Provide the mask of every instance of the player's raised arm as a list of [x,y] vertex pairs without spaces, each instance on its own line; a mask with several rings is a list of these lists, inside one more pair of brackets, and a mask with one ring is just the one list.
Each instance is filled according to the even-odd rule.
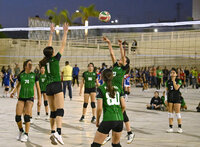
[[54,34],[55,29],[54,24],[51,24],[50,29],[50,33],[49,37],[48,46],[52,46],[53,32]]
[[63,27],[64,35],[63,33],[62,43],[61,47],[59,51],[61,55],[63,54],[65,46],[66,46],[67,35],[68,31],[68,24],[66,23],[64,23]]
[[108,44],[110,54],[113,64],[116,62],[116,58],[114,54],[112,46],[110,41],[107,37],[103,36],[103,41],[107,42]]
[[126,58],[125,57],[124,50],[122,45],[122,41],[120,40],[118,40],[118,43],[120,48],[121,58],[124,66],[125,66]]

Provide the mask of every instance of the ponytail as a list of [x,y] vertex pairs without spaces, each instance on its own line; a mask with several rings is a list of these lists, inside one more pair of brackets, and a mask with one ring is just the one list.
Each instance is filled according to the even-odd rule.
[[44,57],[39,63],[40,68],[44,66],[46,66],[47,63],[49,59],[46,57]]
[[113,74],[112,70],[108,69],[105,69],[103,72],[103,79],[107,86],[106,91],[109,92],[109,96],[112,98],[115,98],[115,92],[114,88],[112,84]]
[[50,46],[46,46],[48,47],[44,48],[43,53],[45,56],[39,63],[39,65],[40,67],[45,66],[46,66],[47,63],[50,58],[52,57],[53,53],[53,48]]

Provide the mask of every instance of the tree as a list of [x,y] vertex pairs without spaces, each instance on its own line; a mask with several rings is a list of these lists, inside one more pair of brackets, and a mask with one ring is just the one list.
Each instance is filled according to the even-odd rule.
[[69,12],[66,10],[61,10],[58,14],[57,12],[57,8],[52,9],[54,10],[51,9],[47,10],[45,14],[47,16],[52,19],[50,20],[56,25],[64,24],[66,21],[70,26],[72,23],[72,22],[69,16]]
[[[7,38],[7,36],[2,32],[0,32],[0,38]],[[0,28],[2,28],[2,25],[0,23]]]
[[80,6],[79,8],[79,12],[76,12],[72,15],[72,19],[73,21],[78,18],[81,18],[82,24],[85,24],[86,21],[88,21],[89,17],[98,17],[100,12],[95,9],[95,5],[91,4],[93,5],[91,5],[87,7]]

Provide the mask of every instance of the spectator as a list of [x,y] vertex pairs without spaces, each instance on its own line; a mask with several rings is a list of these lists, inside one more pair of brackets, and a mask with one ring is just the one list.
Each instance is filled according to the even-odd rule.
[[185,102],[183,96],[182,98],[182,94],[180,97],[181,103],[181,110],[184,110],[182,111],[187,110],[187,106]]
[[163,72],[158,65],[156,72],[157,82],[157,87],[156,85],[157,89],[160,89],[160,84],[161,86],[163,76]]
[[185,82],[186,78],[185,74],[183,70],[181,70],[180,73],[180,78],[182,82],[181,88],[182,87],[183,89],[183,85],[185,88]]
[[[3,75],[4,75],[4,74],[6,71],[5,66],[2,66],[1,72],[3,73],[1,74]],[[5,76],[3,76],[2,77],[2,88],[4,85],[4,77]]]
[[134,81],[134,73],[133,69],[131,69],[130,74],[130,84],[133,85]]
[[71,101],[72,99],[72,90],[71,86],[72,82],[72,68],[69,64],[69,61],[66,61],[65,64],[65,66],[62,71],[63,79],[63,87],[64,97],[65,99],[66,91],[66,87],[68,87],[69,97]]
[[106,70],[106,64],[104,63],[102,63],[102,67],[99,72],[101,73],[105,68]]
[[195,85],[196,87],[198,74],[196,67],[191,71],[192,77],[192,87],[193,89]]
[[161,98],[162,105],[161,108],[163,111],[168,111],[168,105],[166,100],[165,102],[165,91],[163,91],[163,96]]
[[79,72],[80,71],[78,66],[77,68],[77,64],[76,63],[74,68],[73,66],[73,76],[72,74],[73,78],[73,87],[75,83],[76,80],[77,82],[78,88],[79,86],[79,79],[78,81]]
[[166,67],[165,65],[165,68],[163,70],[163,87],[165,83],[168,79],[169,73],[169,71]]
[[189,85],[189,77],[190,73],[188,69],[187,68],[186,66],[184,71],[186,79],[185,80],[185,86],[188,87]]
[[12,75],[10,74],[12,74],[12,70],[10,66],[11,65],[8,65],[8,69],[7,70],[8,74]]
[[34,70],[34,73],[38,76],[40,73],[39,67],[38,64]]
[[14,69],[14,76],[18,76],[20,72],[20,69],[18,64],[16,62],[15,66],[16,65]]
[[159,93],[160,92],[156,91],[154,92],[154,96],[151,100],[150,104],[151,105],[147,104],[147,109],[160,110],[162,102],[161,101],[160,96],[159,98]]

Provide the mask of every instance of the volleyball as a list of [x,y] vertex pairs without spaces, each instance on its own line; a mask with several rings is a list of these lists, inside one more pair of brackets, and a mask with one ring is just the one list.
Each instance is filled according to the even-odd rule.
[[106,11],[102,11],[99,15],[99,20],[103,22],[109,22],[111,18],[111,17],[110,13]]

